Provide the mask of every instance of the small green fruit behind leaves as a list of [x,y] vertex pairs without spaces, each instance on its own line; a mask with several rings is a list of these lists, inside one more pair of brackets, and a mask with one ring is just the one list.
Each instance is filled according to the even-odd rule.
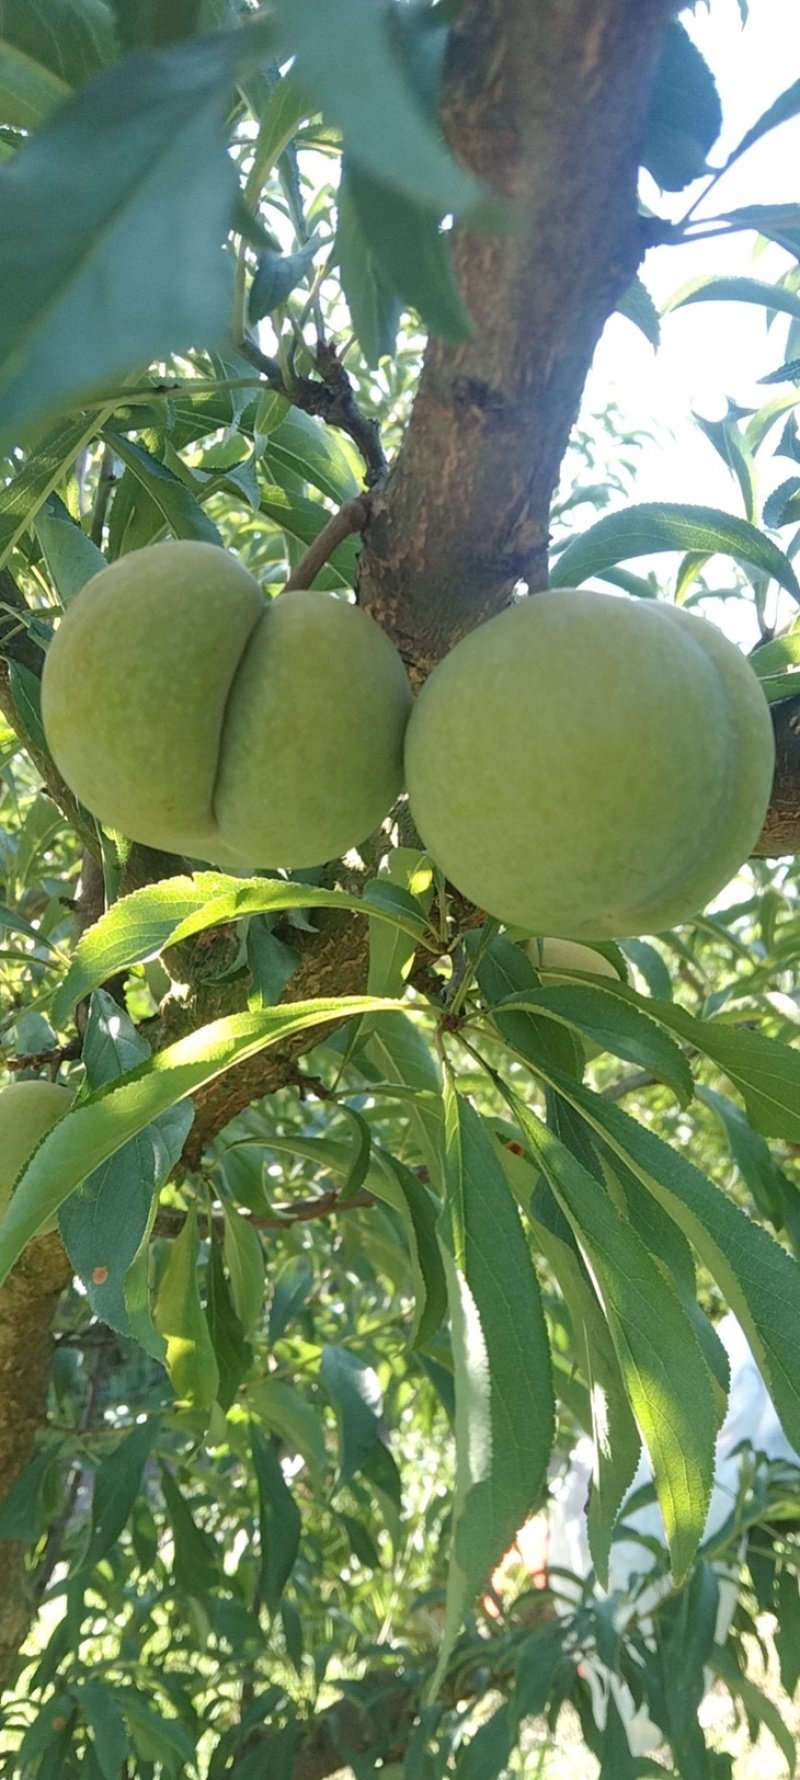
[[[73,1099],[73,1092],[65,1086],[46,1080],[26,1080],[6,1087],[0,1093],[0,1219],[4,1214],[17,1180],[40,1141],[68,1111]],[[56,1229],[56,1220],[54,1216],[43,1227],[43,1231]]]
[[70,788],[101,822],[148,846],[232,866],[309,867],[338,856],[377,828],[401,789],[403,736],[411,694],[400,658],[383,631],[360,609],[323,593],[303,590],[266,602],[255,580],[233,557],[209,543],[182,539],[128,554],[94,577],[70,606],[48,651],[42,687],[44,723],[51,751]]
[[471,633],[434,669],[414,707],[406,736],[406,774],[411,809],[417,828],[434,860],[462,893],[505,924],[573,940],[597,940],[661,931],[689,918],[723,887],[750,852],[764,822],[772,781],[775,749],[768,707],[749,663],[713,625],[677,607],[591,592],[559,589],[529,597]]

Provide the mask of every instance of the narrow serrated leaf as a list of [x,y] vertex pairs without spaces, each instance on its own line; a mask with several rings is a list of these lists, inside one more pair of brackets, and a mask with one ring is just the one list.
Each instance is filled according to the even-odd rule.
[[465,1610],[540,1498],[552,1444],[554,1411],[549,1348],[536,1275],[515,1205],[489,1135],[478,1114],[448,1083],[446,1090],[446,1203],[439,1229],[450,1306],[456,1389],[456,1485],[444,1639],[431,1688],[433,1694],[440,1684]]
[[749,523],[717,509],[681,503],[642,503],[601,519],[569,543],[551,570],[551,584],[555,587],[572,587],[622,560],[669,551],[694,551],[710,555],[721,552],[768,575],[800,602],[800,584],[786,555],[765,535]]

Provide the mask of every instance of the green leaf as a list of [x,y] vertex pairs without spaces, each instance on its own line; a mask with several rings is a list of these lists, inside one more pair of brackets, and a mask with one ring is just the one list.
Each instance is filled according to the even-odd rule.
[[5,566],[15,546],[25,534],[50,494],[61,481],[79,453],[93,437],[99,423],[97,415],[88,420],[83,414],[62,423],[39,442],[28,454],[21,470],[0,489],[0,568]]
[[777,285],[742,276],[723,276],[707,275],[693,280],[674,293],[663,306],[662,314],[693,304],[723,300],[755,304],[800,318],[800,294]]
[[641,332],[652,346],[657,349],[660,343],[660,323],[659,314],[651,294],[640,278],[636,277],[629,286],[616,306],[616,312],[632,322]]
[[250,207],[256,204],[272,169],[294,135],[298,125],[307,114],[308,108],[305,98],[289,74],[279,78],[270,92],[259,120],[259,126],[254,148],[252,166],[248,174],[244,192],[245,201]]
[[159,1279],[154,1308],[155,1326],[166,1342],[166,1364],[171,1384],[180,1403],[208,1410],[217,1397],[220,1382],[218,1365],[207,1318],[200,1299],[197,1272],[199,1249],[196,1215],[196,1206],[192,1203],[179,1234],[171,1243],[166,1263]]
[[761,1686],[742,1674],[729,1649],[716,1646],[712,1654],[712,1666],[714,1671],[722,1680],[734,1699],[739,1699],[753,1725],[765,1725],[785,1758],[790,1775],[795,1774],[797,1751],[794,1737],[775,1701],[766,1694]]
[[5,44],[12,45],[31,60],[56,75],[65,88],[75,87],[88,80],[116,55],[116,47],[113,16],[104,0],[0,0],[0,36]]
[[300,1394],[294,1387],[273,1376],[250,1388],[248,1395],[253,1408],[266,1427],[306,1460],[310,1470],[314,1487],[319,1489],[327,1466],[327,1459],[322,1422],[319,1414]]
[[481,188],[453,161],[438,132],[427,119],[403,73],[392,44],[387,15],[369,0],[339,0],[334,15],[326,0],[275,0],[274,9],[282,52],[297,55],[295,78],[329,120],[341,129],[347,154],[407,198],[428,204],[438,214],[468,214],[482,201]]
[[284,255],[271,248],[264,248],[259,255],[248,299],[248,320],[253,326],[285,302],[291,293],[308,273],[320,248],[320,242],[316,233],[293,254]]
[[668,26],[651,96],[647,122],[647,134],[641,161],[663,190],[680,191],[704,172],[707,156],[721,129],[722,111],[715,81],[710,69],[682,24],[674,22]]
[[[70,87],[54,73],[35,58],[28,57],[16,46],[8,41],[4,34],[0,41],[0,119],[2,123],[18,130],[35,130],[43,121],[70,93]],[[3,16],[0,12],[0,28],[4,29]]]
[[305,1253],[289,1257],[275,1278],[270,1306],[267,1338],[270,1348],[280,1339],[288,1325],[305,1303],[314,1283],[315,1274],[309,1257]]
[[136,1426],[99,1465],[94,1479],[91,1521],[87,1547],[80,1565],[81,1573],[92,1569],[115,1543],[127,1523],[139,1490],[143,1470],[157,1432],[156,1424],[151,1421]]
[[444,1639],[431,1688],[433,1694],[441,1683],[465,1610],[540,1498],[552,1443],[554,1414],[549,1347],[536,1276],[515,1205],[489,1135],[479,1116],[448,1081],[446,1092],[446,1204],[439,1227],[450,1306],[456,1399],[456,1483]]
[[727,1137],[732,1157],[761,1215],[780,1228],[782,1223],[782,1184],[785,1178],[773,1158],[766,1142],[751,1126],[740,1109],[722,1095],[706,1086],[698,1086],[697,1095],[719,1118]]
[[172,1568],[175,1584],[192,1597],[203,1598],[220,1580],[216,1549],[213,1539],[197,1526],[175,1478],[167,1465],[161,1462],[159,1466],[162,1491],[173,1538],[173,1553]]
[[344,296],[348,306],[353,327],[367,365],[376,366],[383,357],[394,355],[402,310],[401,300],[382,271],[378,258],[366,236],[346,181],[341,181],[338,196],[336,253]]
[[767,1384],[790,1443],[800,1450],[800,1267],[772,1237],[717,1188],[683,1155],[607,1100],[566,1078],[556,1084],[559,1093],[580,1110],[588,1123],[675,1220],[722,1289],[726,1301],[740,1321]]
[[340,1461],[337,1488],[341,1488],[362,1470],[380,1439],[380,1420],[382,1405],[382,1394],[377,1375],[372,1367],[344,1348],[328,1346],[323,1351],[320,1372],[321,1379],[335,1410],[339,1432]]
[[[720,421],[710,421],[695,413],[693,418],[735,478],[741,491],[747,520],[753,524],[757,516],[757,476],[755,464],[745,438],[737,424],[735,414]],[[685,572],[683,578],[684,585],[688,583],[688,576]]]
[[770,576],[800,602],[800,586],[788,559],[771,540],[749,523],[716,509],[687,504],[643,503],[603,518],[569,543],[551,570],[551,585],[568,589],[623,560],[666,551],[700,551],[710,555],[719,551]]
[[377,1068],[387,1083],[396,1083],[409,1091],[406,1101],[408,1131],[434,1179],[440,1167],[441,1139],[444,1118],[441,1077],[435,1056],[425,1036],[404,1012],[393,1011],[382,1015],[371,1024],[363,1059],[356,1055],[354,1062],[359,1069],[366,1060]]
[[[767,1137],[780,1137],[793,1142],[800,1142],[800,1050],[752,1030],[737,1030],[718,1020],[700,1020],[675,1003],[648,1002],[648,1006],[656,1017],[717,1063],[743,1097],[749,1121],[756,1131]],[[626,998],[635,992],[622,989]]]
[[664,1277],[639,1237],[599,1184],[554,1134],[511,1096],[513,1112],[595,1276],[632,1408],[647,1445],[670,1548],[673,1573],[678,1584],[687,1576],[704,1530],[714,1471],[715,1423],[708,1370],[696,1334],[671,1283]]
[[233,1302],[246,1336],[252,1336],[260,1322],[264,1298],[264,1252],[257,1232],[245,1217],[223,1199],[222,1210],[225,1226],[223,1253],[230,1280]]
[[399,1160],[379,1148],[373,1151],[376,1166],[370,1171],[369,1184],[376,1197],[385,1198],[400,1214],[408,1243],[415,1289],[416,1306],[414,1323],[409,1342],[411,1349],[430,1340],[440,1327],[447,1308],[447,1288],[436,1233],[437,1206],[432,1196],[419,1179]]
[[72,965],[58,995],[54,1016],[58,1023],[67,1018],[73,1005],[122,968],[144,961],[181,940],[212,927],[251,915],[304,908],[328,908],[360,913],[387,922],[421,941],[426,925],[420,914],[403,914],[337,891],[329,891],[280,879],[237,879],[215,872],[197,872],[147,886],[116,902],[83,936],[76,949]]
[[225,143],[225,98],[234,67],[231,40],[199,40],[172,50],[139,54],[111,67],[66,101],[0,172],[0,231],[7,247],[0,296],[0,433],[13,437],[112,375],[191,346],[209,345],[223,338],[230,302],[229,273],[221,248],[232,214],[237,179]]
[[118,1780],[130,1751],[130,1747],[124,1720],[111,1688],[99,1681],[86,1680],[74,1690],[80,1713],[91,1730],[94,1749],[104,1780]]
[[692,1099],[694,1085],[690,1067],[683,1053],[653,1017],[630,1006],[623,1017],[619,1017],[620,1004],[612,992],[605,992],[602,988],[576,984],[557,987],[523,991],[508,998],[492,1011],[495,1020],[504,1008],[520,1007],[578,1029],[593,1043],[616,1056],[644,1068],[671,1087],[682,1105]]
[[39,1535],[42,1519],[42,1498],[45,1481],[50,1468],[59,1462],[59,1448],[49,1445],[37,1454],[14,1481],[0,1502],[0,1541],[11,1540],[29,1544],[34,1542]]
[[71,516],[57,494],[51,494],[40,510],[36,522],[36,532],[54,585],[63,605],[67,605],[93,575],[101,571],[106,565],[106,558]]
[[569,1313],[575,1345],[575,1360],[584,1373],[589,1388],[595,1455],[595,1468],[588,1514],[590,1548],[598,1580],[606,1588],[612,1534],[620,1506],[637,1470],[642,1442],[626,1395],[623,1377],[608,1326],[572,1230],[546,1182],[535,1173],[528,1161],[504,1150],[503,1164],[534,1228],[536,1240],[557,1279]]
[[800,80],[796,80],[766,109],[746,133],[728,159],[725,166],[730,166],[759,139],[782,123],[800,114]]
[[[416,946],[407,928],[389,927],[385,921],[370,922],[370,946],[368,988],[370,993],[401,995],[415,954]],[[387,877],[378,877],[370,881],[364,889],[364,903],[411,918],[412,922],[425,920],[425,911],[419,902],[402,884],[392,881]]]
[[731,232],[739,230],[753,230],[782,246],[797,258],[800,247],[800,204],[755,204],[741,207],[712,218],[710,222],[726,225]]
[[[86,1178],[59,1210],[59,1230],[76,1273],[83,1283],[95,1314],[112,1328],[126,1335],[133,1335],[125,1295],[125,1278],[142,1245],[147,1243],[153,1218],[155,1196],[179,1157],[193,1119],[192,1107],[183,1105],[171,1109],[120,1149],[106,1164]],[[89,1086],[96,1090],[149,1057],[151,1049],[110,995],[101,990],[92,995],[82,1054]]]
[[219,531],[185,483],[146,448],[109,428],[105,428],[102,436],[127,466],[158,511],[165,526],[178,538],[192,538],[222,546],[224,542]]
[[503,1703],[486,1722],[481,1725],[467,1744],[462,1745],[455,1767],[456,1780],[497,1780],[497,1776],[506,1768],[511,1750],[512,1736],[508,1705]]
[[259,1495],[259,1512],[261,1539],[261,1591],[271,1614],[276,1614],[284,1587],[291,1573],[298,1553],[300,1534],[300,1513],[285,1482],[278,1457],[273,1446],[264,1440],[255,1424],[250,1424],[251,1443]]
[[273,933],[264,917],[255,915],[248,924],[246,947],[247,963],[253,978],[253,988],[249,997],[249,1007],[253,1010],[279,1003],[284,990],[300,963],[300,953]]
[[[491,1008],[491,1020],[504,1042],[536,1070],[540,1061],[582,1076],[584,1064],[584,1048],[568,1028],[543,1018],[527,1005],[539,988],[539,978],[529,957],[523,949],[502,935],[496,935],[486,947],[482,937],[476,934],[465,938],[466,952],[478,955],[474,973],[482,995]],[[524,997],[524,1005],[516,1012],[515,1005],[517,995]],[[502,1011],[508,1001],[512,1004],[511,1012]]]
[[[181,1780],[187,1768],[196,1771],[196,1753],[194,1741],[184,1725],[176,1718],[167,1718],[153,1709],[139,1689],[116,1686],[115,1693],[129,1726],[132,1741],[143,1762],[157,1764],[176,1780]],[[148,1780],[153,1780],[153,1775],[148,1769]]]
[[346,163],[343,175],[345,197],[360,232],[386,284],[418,312],[425,328],[439,337],[453,341],[466,340],[472,331],[470,319],[462,302],[452,264],[449,232],[442,232],[436,217],[423,202],[412,200],[356,165]]
[[777,1598],[776,1607],[777,1625],[774,1637],[775,1645],[779,1660],[782,1688],[793,1700],[800,1677],[800,1600],[798,1575],[792,1570],[785,1568],[780,1573],[777,1580]]
[[209,1254],[206,1278],[207,1302],[206,1310],[209,1332],[218,1367],[219,1381],[216,1398],[223,1410],[227,1411],[236,1398],[240,1385],[249,1372],[253,1362],[253,1349],[245,1339],[243,1326],[235,1307],[231,1289],[223,1268],[220,1242],[212,1230],[209,1245]]
[[362,467],[354,448],[349,451],[344,440],[317,420],[293,407],[270,433],[265,459],[267,467],[272,462],[284,467],[315,487],[324,495],[339,504],[359,494],[362,482]]
[[[302,497],[295,492],[290,494],[277,484],[270,484],[262,491],[259,506],[259,512],[284,534],[288,540],[296,540],[306,547],[317,537],[329,518],[328,510],[321,507],[319,502]],[[327,564],[315,579],[314,586],[335,588],[344,585],[351,586],[355,584],[358,555],[358,540],[352,535],[333,551]],[[276,460],[271,467],[273,474],[282,466]],[[327,472],[323,471],[319,474],[327,481]]]
[[[39,677],[23,664],[12,660],[8,664],[9,683],[16,710],[24,725],[28,735],[44,754],[48,752],[41,711],[41,683]],[[20,882],[21,859],[18,851],[16,863],[17,875]],[[45,824],[52,829],[53,824]],[[43,814],[46,807],[42,804]]]

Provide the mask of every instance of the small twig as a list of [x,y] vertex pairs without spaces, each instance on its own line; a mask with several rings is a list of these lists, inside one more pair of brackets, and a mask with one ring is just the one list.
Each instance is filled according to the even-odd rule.
[[310,588],[318,574],[342,542],[354,532],[362,532],[369,518],[370,504],[368,496],[359,496],[345,502],[318,534],[286,581],[283,591]]
[[[246,1221],[256,1231],[284,1229],[294,1224],[373,1206],[376,1202],[375,1196],[365,1188],[361,1188],[346,1198],[340,1198],[337,1188],[331,1188],[306,1200],[298,1200],[276,1207],[274,1215],[248,1214]],[[175,1239],[179,1235],[185,1224],[187,1214],[177,1208],[163,1207],[158,1210],[152,1234]],[[224,1233],[224,1219],[221,1213],[212,1213],[211,1219],[201,1213],[198,1219],[200,1232],[208,1231],[209,1224],[221,1237]]]
[[637,1091],[648,1086],[657,1084],[658,1078],[649,1071],[642,1070],[621,1079],[602,1090],[602,1097],[614,1102],[629,1093]]
[[321,374],[319,379],[295,375],[288,382],[279,361],[264,354],[251,337],[247,336],[236,345],[239,353],[259,370],[270,388],[284,395],[291,404],[343,431],[353,440],[365,463],[367,488],[373,488],[387,479],[389,467],[382,445],[378,423],[364,414],[357,404],[350,379],[334,347],[321,341],[317,345],[317,360]]
[[58,1068],[61,1063],[79,1059],[81,1055],[81,1041],[77,1038],[63,1045],[30,1055],[14,1055],[4,1058],[4,1067],[11,1073],[27,1069]]

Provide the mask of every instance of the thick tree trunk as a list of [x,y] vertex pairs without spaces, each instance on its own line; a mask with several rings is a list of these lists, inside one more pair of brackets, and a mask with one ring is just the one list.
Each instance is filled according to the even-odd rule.
[[666,26],[676,7],[668,0],[465,0],[449,51],[443,119],[454,152],[507,206],[510,221],[505,235],[455,231],[454,254],[460,288],[475,329],[460,345],[431,341],[406,437],[394,473],[374,506],[361,561],[360,597],[393,637],[413,669],[423,675],[460,636],[506,603],[518,579],[537,589],[547,584],[548,512],[599,334],[637,270],[645,247],[637,205],[637,176],[649,97]]

